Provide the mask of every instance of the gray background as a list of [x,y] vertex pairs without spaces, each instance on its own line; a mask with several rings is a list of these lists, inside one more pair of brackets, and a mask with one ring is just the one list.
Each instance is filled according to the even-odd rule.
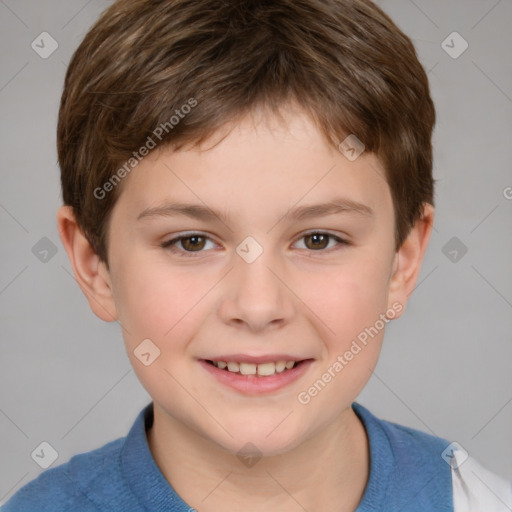
[[[358,401],[381,417],[459,442],[468,452],[492,470],[512,480],[512,228],[512,143],[512,30],[512,2],[508,0],[385,0],[377,2],[413,40],[429,76],[438,114],[435,136],[436,219],[435,227],[419,281],[402,318],[389,324],[381,359],[372,378]],[[61,200],[55,141],[57,112],[67,61],[93,22],[110,2],[95,0],[0,1],[0,131],[0,214],[1,232],[0,315],[2,331],[0,341],[0,504],[41,471],[30,455],[43,440],[51,444],[59,454],[54,466],[67,460],[76,453],[90,450],[127,433],[137,413],[150,399],[130,368],[118,324],[105,323],[94,316],[74,279],[56,229],[56,212]],[[440,44],[455,30],[469,43],[469,48],[456,60],[448,55]],[[49,32],[59,45],[53,54],[44,60],[30,46],[42,31]],[[45,236],[54,243],[57,251],[44,257],[36,245]],[[454,52],[461,46],[448,40]],[[456,261],[447,251],[458,250]],[[468,252],[461,257],[462,243]]]

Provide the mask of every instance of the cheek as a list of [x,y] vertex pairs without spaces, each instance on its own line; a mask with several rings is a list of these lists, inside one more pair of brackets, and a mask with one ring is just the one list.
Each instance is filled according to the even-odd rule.
[[382,256],[361,254],[357,261],[353,260],[335,271],[331,270],[326,274],[317,273],[313,279],[307,281],[314,286],[301,288],[305,302],[321,321],[315,321],[324,344],[324,354],[316,376],[312,381],[310,392],[305,388],[305,399],[316,402],[310,410],[318,408],[318,415],[323,410],[321,405],[329,405],[334,416],[338,410],[336,404],[348,405],[353,398],[359,394],[369,379],[378,359],[382,345],[382,341],[387,323],[382,318],[387,309],[387,268]]
[[330,371],[338,370],[337,375],[341,376],[333,387],[355,396],[360,392],[370,377],[379,357],[386,326],[388,322],[385,317],[388,308],[387,301],[387,287],[388,283],[386,261],[376,256],[360,262],[353,271],[340,278],[337,284],[340,290],[344,290],[343,297],[339,299],[339,306],[336,324],[336,336],[331,338],[330,355],[329,360],[340,363]]
[[305,301],[321,318],[322,322],[316,321],[324,346],[324,352],[316,373],[297,398],[300,405],[319,421],[328,422],[332,420],[357,397],[368,381],[377,363],[382,344],[386,323],[380,316],[385,315],[387,307],[386,294],[386,286],[387,280],[376,262],[365,261],[348,269],[343,269],[317,280],[323,287],[324,292],[320,294],[320,287],[310,290]]
[[355,260],[347,261],[347,264],[323,269],[311,267],[307,273],[307,279],[303,279],[294,285],[294,289],[309,311],[309,317],[313,313],[312,321],[320,327],[323,339],[331,340],[332,344],[337,345],[341,348],[364,328],[372,325],[387,308],[387,290],[388,276],[386,264],[380,257],[367,257],[363,255]]
[[134,257],[128,261],[118,262],[115,289],[116,305],[121,324],[125,327],[125,339],[129,339],[129,344],[138,343],[144,338],[148,338],[161,341],[169,337],[175,327],[191,308],[191,303],[197,294],[191,293],[190,276],[149,264]]
[[[198,277],[191,279],[190,270],[186,273],[172,269],[138,264],[135,259],[118,267],[122,271],[118,274],[116,294],[120,322],[124,328],[123,336],[127,354],[139,380],[151,396],[170,396],[177,400],[181,392],[178,382],[184,382],[190,373],[191,359],[185,357],[189,343],[194,337],[198,324],[198,316],[207,314],[206,302],[201,300],[213,284]],[[150,353],[150,363],[146,365],[141,354]]]

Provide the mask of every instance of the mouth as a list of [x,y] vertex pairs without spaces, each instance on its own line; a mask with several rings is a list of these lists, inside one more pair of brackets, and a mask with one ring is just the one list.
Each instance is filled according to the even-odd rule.
[[211,359],[200,359],[199,363],[218,381],[244,394],[254,395],[276,391],[288,385],[303,375],[314,359],[297,360],[288,358],[280,358],[274,361],[268,360],[250,362],[246,361],[253,358],[244,357],[245,361],[226,359],[215,360]]
[[266,377],[285,372],[291,370],[305,361],[306,360],[298,361],[291,360],[287,361],[283,360],[273,362],[271,361],[257,364],[255,363],[240,362],[234,361],[220,361],[205,360],[207,363],[220,369],[232,373],[240,375],[255,375],[259,377]]

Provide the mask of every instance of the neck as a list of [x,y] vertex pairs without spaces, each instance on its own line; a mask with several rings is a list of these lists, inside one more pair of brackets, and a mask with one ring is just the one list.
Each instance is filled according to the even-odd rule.
[[244,510],[248,512],[265,511],[276,509],[281,511],[314,510],[320,512],[354,512],[362,498],[369,474],[369,451],[366,430],[350,406],[334,422],[312,436],[295,448],[283,454],[263,457],[246,465],[242,464],[238,456],[227,451],[218,445],[192,431],[181,423],[173,419],[154,403],[154,423],[147,433],[148,443],[153,456],[163,475],[185,502],[202,512],[222,510],[226,512]]

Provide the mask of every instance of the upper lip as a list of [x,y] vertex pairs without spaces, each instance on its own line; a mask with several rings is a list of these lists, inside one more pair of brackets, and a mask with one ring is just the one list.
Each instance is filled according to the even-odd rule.
[[279,353],[281,354],[272,354],[256,356],[245,354],[234,354],[209,357],[204,358],[204,360],[214,361],[234,362],[258,364],[270,362],[286,361],[284,362],[293,361],[298,362],[307,359],[312,359],[310,358],[303,358],[287,354]]

